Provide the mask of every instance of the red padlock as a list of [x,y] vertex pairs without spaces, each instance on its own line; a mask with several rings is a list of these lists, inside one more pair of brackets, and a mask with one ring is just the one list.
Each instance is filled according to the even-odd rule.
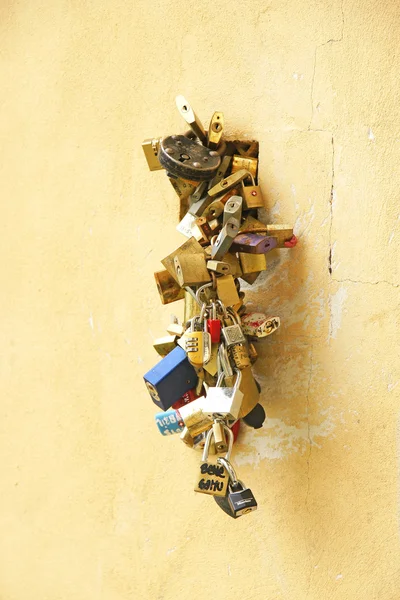
[[217,318],[216,307],[215,303],[213,303],[212,314],[212,318],[207,320],[207,330],[210,334],[212,343],[219,343],[221,334],[221,320]]
[[232,425],[231,429],[233,433],[234,437],[234,441],[236,441],[237,438],[239,433],[240,425],[240,419],[239,419]]
[[194,388],[184,393],[182,397],[176,402],[172,405],[172,408],[176,410],[198,398],[199,397],[197,393],[196,392],[196,388]]
[[298,238],[294,235],[293,235],[291,239],[284,242],[284,246],[288,248],[291,248],[295,247],[298,241]]

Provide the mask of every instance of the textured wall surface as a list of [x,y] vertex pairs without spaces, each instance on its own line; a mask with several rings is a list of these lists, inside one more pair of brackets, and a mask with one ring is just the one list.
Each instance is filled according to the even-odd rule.
[[[164,600],[238,597],[248,600],[398,600],[400,596],[399,511],[399,267],[400,219],[399,192],[400,135],[399,58],[400,16],[396,0],[331,0],[150,1],[3,0],[0,7],[1,272],[0,599],[5,600]],[[199,456],[176,439],[159,436],[153,420],[155,409],[140,378],[157,360],[151,341],[164,333],[171,311],[181,315],[181,305],[161,306],[153,278],[161,259],[184,240],[176,231],[178,200],[162,172],[149,173],[141,150],[141,139],[184,130],[173,100],[177,93],[185,94],[206,123],[214,110],[223,110],[230,135],[259,139],[261,152],[260,178],[271,222],[293,222],[301,243],[293,250],[275,250],[269,256],[270,269],[249,294],[252,304],[282,318],[282,329],[258,345],[260,356],[256,369],[268,418],[262,431],[243,428],[235,457],[240,476],[252,488],[260,510],[235,521],[217,509],[212,499],[192,491]]]

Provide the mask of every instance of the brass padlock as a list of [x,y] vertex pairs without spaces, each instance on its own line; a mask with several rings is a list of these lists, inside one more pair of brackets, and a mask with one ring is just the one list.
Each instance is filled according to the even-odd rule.
[[225,452],[228,448],[225,434],[224,421],[221,419],[215,419],[212,427],[214,436],[214,441],[216,448],[217,452]]
[[184,298],[184,291],[176,281],[167,270],[156,272],[155,271],[154,276],[156,281],[157,287],[163,305],[164,304],[168,304]]
[[161,138],[153,138],[151,139],[147,139],[142,142],[142,148],[144,152],[147,163],[150,171],[162,170],[163,168],[159,161],[158,156],[159,147]]
[[277,248],[285,248],[285,242],[290,241],[293,237],[293,228],[288,225],[280,224],[270,224],[266,226],[266,235],[274,237],[277,239]]
[[160,261],[178,284],[179,282],[175,269],[175,264],[174,262],[175,256],[180,256],[183,254],[199,254],[204,255],[204,250],[197,240],[193,237],[191,237],[178,248],[173,252]]
[[[244,209],[247,210],[264,207],[264,204],[260,186],[255,185],[254,177],[249,173],[246,178],[241,181]],[[251,179],[251,185],[245,185],[245,179],[249,178]]]
[[224,117],[222,112],[215,111],[213,115],[210,122],[209,126],[208,135],[208,144],[207,142],[208,147],[212,149],[216,149],[220,143],[224,128]]
[[199,286],[211,281],[211,277],[206,265],[205,254],[191,254],[184,253],[174,257],[175,270],[179,284],[183,287],[188,286]]
[[198,182],[192,182],[185,180],[181,178],[176,178],[168,177],[169,180],[180,200],[185,200],[194,193]]
[[218,170],[216,175],[215,176],[211,181],[209,187],[212,188],[224,178],[227,171],[228,171],[232,157],[232,156],[228,155],[225,155]]
[[191,128],[195,134],[201,141],[204,145],[207,141],[206,133],[201,121],[196,114],[189,103],[183,95],[177,95],[175,101],[176,99],[176,105],[180,114]]
[[208,194],[213,199],[227,191],[237,186],[243,180],[249,176],[249,172],[243,169],[229,176],[222,180],[213,187],[209,189]]
[[175,348],[176,344],[176,335],[170,335],[158,338],[154,341],[153,346],[156,351],[160,356],[164,357]]
[[217,294],[218,298],[222,303],[226,307],[232,306],[238,303],[240,299],[236,288],[235,281],[232,275],[223,275],[218,277],[216,281],[217,287]]
[[245,344],[236,344],[229,348],[236,367],[241,370],[245,368],[250,366],[251,363],[248,351]]
[[242,169],[246,169],[255,179],[257,175],[258,159],[256,158],[250,157],[237,155],[233,155],[232,168],[231,172],[234,173]]
[[219,196],[210,203],[201,215],[207,219],[207,220],[211,220],[219,217],[223,212],[226,204],[230,199],[230,198],[239,194],[238,188],[233,188],[225,194]]
[[239,252],[238,254],[241,268],[243,273],[246,274],[259,272],[267,269],[267,262],[265,254],[252,254]]

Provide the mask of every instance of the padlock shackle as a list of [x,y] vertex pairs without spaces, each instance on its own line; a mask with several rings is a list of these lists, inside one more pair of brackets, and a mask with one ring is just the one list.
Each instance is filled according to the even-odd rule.
[[223,423],[224,430],[228,433],[228,439],[229,437],[228,445],[228,449],[226,454],[225,459],[229,461],[231,456],[232,450],[233,449],[234,435],[232,431],[226,424],[227,423]]
[[217,459],[217,463],[221,464],[226,470],[232,483],[232,485],[236,485],[238,482],[237,476],[235,470],[230,462],[230,460],[225,457],[220,457]]
[[208,460],[209,448],[211,443],[211,439],[214,435],[212,427],[211,428],[207,434],[206,440],[203,451],[202,457],[202,461],[206,461]]

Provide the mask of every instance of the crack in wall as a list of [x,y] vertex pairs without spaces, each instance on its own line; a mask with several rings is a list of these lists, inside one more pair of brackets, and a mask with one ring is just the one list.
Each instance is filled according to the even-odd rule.
[[340,279],[332,278],[332,281],[339,283],[343,283],[348,282],[356,284],[367,285],[376,285],[381,284],[383,283],[395,288],[399,288],[400,284],[396,284],[392,282],[386,280],[368,281],[349,279],[351,278]]
[[318,51],[323,47],[329,44],[338,43],[343,41],[345,21],[344,16],[344,0],[342,0],[340,9],[341,9],[342,22],[341,31],[340,37],[336,39],[332,38],[321,44],[316,47],[314,53],[314,61],[313,72],[311,82],[310,98],[311,108],[311,115],[309,123],[308,130],[312,131],[311,127],[314,116],[314,92],[315,80],[317,64],[317,59]]

